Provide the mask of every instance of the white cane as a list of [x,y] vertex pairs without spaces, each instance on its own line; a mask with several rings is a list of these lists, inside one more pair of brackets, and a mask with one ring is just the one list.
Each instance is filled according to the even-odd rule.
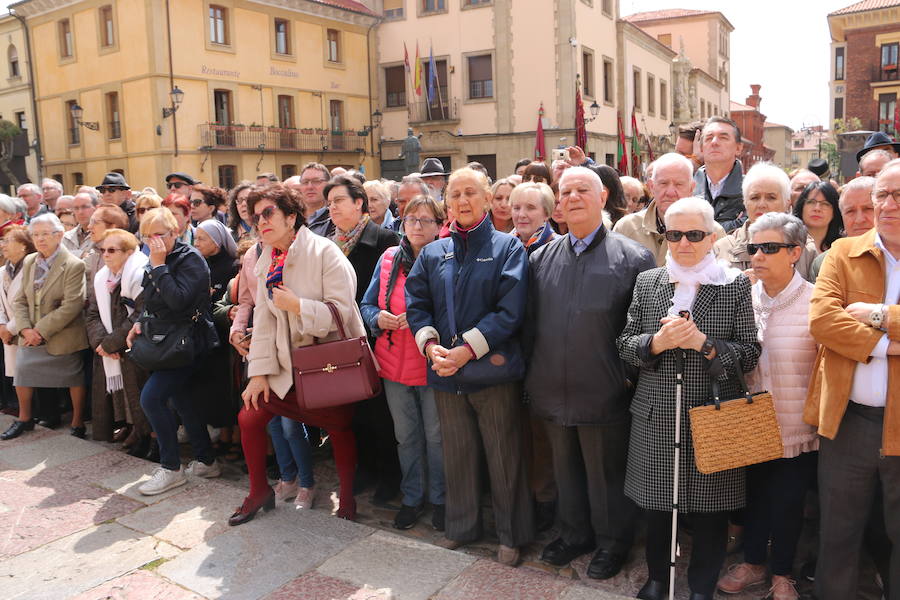
[[685,355],[684,350],[676,349],[676,386],[675,409],[674,452],[672,498],[672,518],[670,564],[669,600],[675,600],[675,569],[676,563],[679,486],[680,451],[681,439],[681,418],[683,375],[683,359]]

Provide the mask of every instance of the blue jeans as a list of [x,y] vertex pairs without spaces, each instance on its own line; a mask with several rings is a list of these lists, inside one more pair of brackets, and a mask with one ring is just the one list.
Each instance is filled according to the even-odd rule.
[[426,386],[408,386],[385,379],[384,388],[387,401],[393,419],[402,474],[401,488],[403,505],[418,506],[425,501],[427,480],[427,498],[432,504],[443,505],[445,501],[445,488],[440,424],[433,390]]
[[177,437],[178,422],[167,404],[170,399],[178,414],[189,438],[195,458],[206,464],[211,464],[215,458],[206,426],[199,414],[188,389],[188,383],[198,363],[203,359],[202,355],[195,364],[178,369],[155,371],[151,373],[142,390],[140,400],[141,406],[153,430],[157,435],[162,467],[172,470],[178,470],[181,465]]
[[300,487],[309,488],[314,485],[311,450],[308,440],[308,433],[304,424],[286,417],[275,416],[268,424],[267,428],[270,435],[281,475],[282,481],[291,482],[300,477]]

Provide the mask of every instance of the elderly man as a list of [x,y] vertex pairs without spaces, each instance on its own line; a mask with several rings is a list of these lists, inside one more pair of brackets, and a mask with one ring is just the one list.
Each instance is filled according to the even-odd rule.
[[305,205],[305,217],[309,228],[312,232],[322,236],[329,237],[334,231],[334,226],[331,220],[324,193],[325,186],[332,176],[327,167],[319,163],[311,162],[304,165],[300,172],[299,189],[302,199]]
[[61,195],[57,200],[53,211],[58,217],[66,211],[72,211],[74,204],[74,195]]
[[63,187],[61,183],[51,178],[44,178],[41,183],[42,194],[44,204],[48,206],[50,211],[55,212],[57,200],[63,195]]
[[806,187],[811,183],[817,183],[821,181],[818,175],[806,169],[801,169],[796,171],[790,181],[790,201],[789,212],[793,210],[793,207]]
[[274,173],[268,172],[257,174],[256,179],[256,185],[261,186],[268,186],[274,183],[278,183],[279,179]]
[[742,225],[746,218],[743,202],[742,191],[743,172],[739,157],[742,151],[741,132],[735,121],[722,117],[714,116],[708,119],[701,133],[701,146],[704,165],[697,170],[694,176],[696,184],[695,194],[706,198],[713,207],[716,221],[720,223],[726,232],[730,232]]
[[26,204],[26,211],[24,217],[26,225],[34,218],[43,214],[50,212],[48,208],[42,201],[43,196],[41,188],[32,183],[27,183],[17,187],[17,196]]
[[439,201],[442,201],[444,188],[446,184],[449,173],[445,173],[443,165],[439,159],[435,158],[426,158],[419,172],[421,178],[431,190],[431,195]]
[[431,193],[430,189],[425,182],[421,178],[407,174],[402,180],[399,187],[396,200],[397,208],[397,216],[391,223],[390,229],[399,234],[403,233],[403,220],[407,203],[418,196],[426,196]]
[[882,149],[874,149],[864,154],[859,163],[859,167],[856,174],[858,178],[860,176],[869,177],[876,177],[887,163],[893,160],[894,156],[886,150]]
[[[646,247],[655,256],[656,266],[665,266],[668,247],[665,238],[664,215],[669,206],[681,198],[691,196],[696,185],[693,179],[693,166],[690,160],[677,153],[668,153],[654,161],[653,177],[647,181],[653,199],[645,210],[620,218],[612,230]],[[718,239],[726,234],[718,223],[715,232]]]
[[133,233],[137,232],[139,223],[136,216],[135,205],[131,198],[131,189],[122,174],[115,172],[111,172],[106,174],[101,184],[96,187],[97,191],[101,194],[100,203],[104,205],[117,206],[125,212],[129,220],[128,230]]
[[[560,178],[560,206],[569,227],[569,234],[535,252],[530,259],[528,311],[523,339],[531,363],[525,383],[535,414],[544,420],[551,446],[559,497],[560,537],[544,547],[541,560],[560,567],[582,554],[597,549],[588,568],[588,576],[602,580],[618,574],[631,546],[636,508],[623,491],[630,419],[629,406],[631,394],[626,370],[617,353],[615,343],[624,326],[637,273],[655,267],[652,254],[636,242],[605,229],[602,217],[608,194],[597,175],[585,167],[569,167]],[[561,339],[565,344],[565,352],[560,352]],[[687,182],[692,173],[688,163]]]
[[630,214],[640,211],[643,207],[641,203],[644,192],[643,184],[638,179],[628,176],[621,176],[620,180],[623,190],[626,202],[626,211]]
[[900,157],[900,143],[896,142],[884,132],[878,131],[871,134],[866,140],[863,147],[857,152],[856,157],[858,163],[861,162],[863,156],[870,151],[877,149],[882,149],[886,151],[891,155],[892,159]]
[[194,185],[201,183],[188,174],[180,172],[175,172],[167,175],[165,179],[166,185],[168,192],[181,196],[189,201]]
[[63,235],[62,244],[68,251],[78,258],[83,260],[93,247],[89,227],[91,217],[99,203],[99,194],[95,192],[80,192],[74,197],[73,210],[77,223],[76,227]]
[[[900,386],[896,385],[900,372],[900,259],[900,161],[895,160],[887,164],[875,181],[872,194],[875,228],[859,236],[835,240],[822,266],[810,304],[810,331],[820,346],[803,418],[819,429],[820,445],[818,477],[821,512],[820,543],[815,582],[818,600],[857,598],[859,553],[875,496],[880,492],[887,535],[895,546],[890,561],[890,573],[900,573],[900,552],[895,550],[900,542]],[[900,599],[900,591],[894,586],[889,599]]]

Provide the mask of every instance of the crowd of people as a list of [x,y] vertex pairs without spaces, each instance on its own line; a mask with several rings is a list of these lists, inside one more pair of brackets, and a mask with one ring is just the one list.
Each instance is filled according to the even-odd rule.
[[[537,532],[557,526],[558,536],[541,550],[541,561],[560,567],[591,552],[587,576],[603,580],[617,575],[630,554],[638,520],[645,520],[647,579],[637,596],[646,600],[668,597],[674,485],[679,515],[693,542],[687,576],[693,600],[765,585],[774,600],[796,600],[797,547],[812,498],[817,498],[819,550],[802,565],[820,600],[856,598],[861,554],[872,556],[885,599],[900,599],[900,554],[891,551],[900,534],[900,387],[889,383],[900,375],[900,144],[877,132],[859,152],[859,175],[841,187],[818,164],[790,173],[766,162],[742,171],[740,129],[728,118],[713,117],[680,129],[674,150],[649,164],[645,181],[620,175],[573,147],[551,164],[522,159],[511,174],[495,179],[477,162],[450,172],[434,157],[398,182],[367,179],[358,171],[312,163],[284,182],[267,172],[228,191],[203,184],[185,172],[167,175],[165,197],[151,188],[134,191],[119,172],[68,197],[54,180],[19,186],[16,198],[0,195],[0,332],[4,353],[3,406],[18,417],[0,438],[10,440],[41,426],[56,427],[71,405],[71,435],[110,442],[160,465],[139,491],[157,495],[197,477],[218,477],[222,461],[245,461],[251,489],[228,523],[238,526],[282,502],[310,510],[316,501],[313,449],[329,442],[339,478],[337,518],[356,519],[356,496],[369,488],[377,505],[400,500],[393,527],[411,529],[427,512],[445,547],[458,548],[485,536],[482,496],[489,489],[500,562],[514,567]],[[783,450],[782,458],[707,475],[697,467],[690,427],[675,441],[675,422],[689,423],[689,410],[710,402],[714,386],[723,399],[741,396],[744,373],[751,389],[772,393]],[[291,351],[342,337],[368,337],[383,383],[383,393],[354,403],[321,408],[299,399]],[[742,550],[744,559],[723,571],[726,554]],[[681,415],[676,415],[676,381],[683,376]],[[193,460],[181,464],[185,441]]]

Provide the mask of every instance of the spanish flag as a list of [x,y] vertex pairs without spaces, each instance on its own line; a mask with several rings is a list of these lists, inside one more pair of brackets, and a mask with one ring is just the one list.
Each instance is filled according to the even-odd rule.
[[416,96],[422,96],[423,68],[419,53],[418,42],[416,44],[416,52],[414,78],[414,85]]

